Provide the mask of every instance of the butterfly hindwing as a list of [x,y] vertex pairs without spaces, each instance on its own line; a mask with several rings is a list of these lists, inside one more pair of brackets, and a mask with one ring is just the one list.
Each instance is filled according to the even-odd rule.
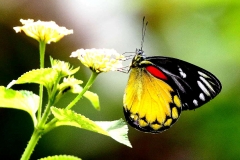
[[131,125],[141,131],[154,133],[158,133],[168,129],[171,125],[175,123],[181,114],[182,106],[181,102],[177,93],[170,85],[163,80],[155,77],[157,75],[160,77],[164,78],[164,73],[160,71],[158,73],[158,69],[154,70],[154,68],[148,69],[156,72],[155,76],[154,76],[148,72],[147,68],[143,67],[135,67],[137,68],[132,68],[130,74],[127,87],[126,88],[124,98],[124,113],[127,121]]

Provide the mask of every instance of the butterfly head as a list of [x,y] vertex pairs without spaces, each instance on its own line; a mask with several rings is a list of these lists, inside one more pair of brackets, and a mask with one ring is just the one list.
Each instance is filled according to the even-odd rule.
[[135,54],[135,55],[132,60],[132,62],[129,69],[130,72],[131,68],[140,67],[141,67],[141,62],[145,60],[146,58],[146,57],[143,50],[142,51],[144,40],[146,29],[148,22],[145,23],[145,17],[143,17],[142,33],[142,34],[141,48],[140,49],[136,49]]
[[143,50],[141,49],[136,49],[135,55],[132,60],[130,67],[130,69],[133,68],[141,66],[141,62],[145,60],[146,58],[146,57]]

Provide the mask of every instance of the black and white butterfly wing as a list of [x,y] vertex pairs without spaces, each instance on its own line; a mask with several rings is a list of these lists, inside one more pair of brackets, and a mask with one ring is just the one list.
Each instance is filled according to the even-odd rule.
[[156,56],[152,57],[147,57],[146,60],[149,61],[163,72],[165,73],[169,80],[168,83],[174,88],[176,88],[182,103],[182,110],[191,110],[199,107],[206,103],[212,99],[217,95],[218,95],[221,90],[222,87],[220,81],[211,73],[197,66],[187,62],[178,59],[167,57]]

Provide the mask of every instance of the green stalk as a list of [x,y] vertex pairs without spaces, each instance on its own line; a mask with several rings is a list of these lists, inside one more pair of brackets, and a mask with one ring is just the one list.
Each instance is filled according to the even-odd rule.
[[[35,128],[30,140],[21,158],[21,160],[28,160],[30,157],[38,141],[39,140],[43,133],[41,129],[42,128]],[[43,41],[39,41],[39,45],[40,59],[40,68],[44,68],[44,60],[46,47],[46,43]],[[43,85],[40,85],[39,90],[39,100],[38,113],[37,118],[39,123],[41,120],[42,107],[43,93]]]
[[[40,68],[44,68],[44,60],[46,47],[46,43],[44,41],[40,41],[39,43],[40,59]],[[39,89],[39,96],[40,100],[39,98],[38,114],[37,116],[38,122],[40,121],[42,112],[42,108],[43,94],[43,86],[44,85],[40,84]]]
[[27,147],[24,152],[21,158],[21,160],[29,160],[30,157],[38,141],[41,137],[42,133],[37,129],[35,129],[27,146]]
[[[45,109],[41,119],[38,123],[38,124],[37,128],[42,129],[43,129],[47,120],[49,115],[50,115],[50,107],[54,104],[55,100],[55,97],[57,85],[54,85],[53,92],[49,98],[48,103]],[[56,84],[58,84],[60,80],[60,77],[58,77],[57,81],[56,79]]]
[[82,97],[87,90],[88,92],[88,90],[91,86],[95,80],[98,74],[99,73],[93,72],[92,72],[91,76],[87,83],[83,89],[81,93],[79,93],[79,95],[65,108],[67,109],[71,109]]

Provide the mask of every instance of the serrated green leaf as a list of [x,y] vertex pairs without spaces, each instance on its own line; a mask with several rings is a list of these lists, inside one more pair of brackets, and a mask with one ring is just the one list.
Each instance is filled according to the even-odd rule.
[[56,155],[54,156],[49,156],[44,158],[38,159],[41,160],[82,160],[79,158],[74,156],[66,155]]
[[80,114],[78,114],[75,112],[71,110],[66,110],[53,107],[51,107],[51,112],[53,113],[54,117],[58,119],[56,126],[60,126],[64,125],[73,126],[80,128],[86,129],[92,131],[106,135],[108,135],[109,134],[97,125],[91,120]]
[[104,135],[112,137],[112,138],[120,143],[124,144],[130,147],[131,147],[131,145],[129,141],[127,136],[128,130],[128,128],[124,121],[122,119],[110,122],[95,122],[91,120],[80,114],[75,113],[74,111],[70,110],[59,109],[54,107],[51,107],[51,110],[55,118],[59,119],[58,120],[56,123],[56,126],[60,126],[64,125],[73,126],[84,129],[92,131],[103,134]]
[[89,91],[85,92],[83,96],[87,98],[91,103],[94,107],[95,109],[100,110],[100,107],[99,98],[97,94]]
[[9,89],[13,84],[36,83],[39,84],[41,84],[45,86],[46,88],[50,89],[51,87],[55,82],[58,76],[58,72],[51,68],[44,68],[40,69],[32,70],[30,71],[25,73],[20,77],[16,80],[12,81],[8,86]]
[[12,89],[8,89],[3,86],[0,86],[0,107],[5,108],[10,108],[23,110],[29,113],[33,120],[34,126],[36,126],[37,122],[37,120],[35,114],[38,108],[39,100],[39,96],[29,91],[16,91]]
[[117,141],[130,147],[132,147],[130,141],[129,141],[127,133],[128,133],[128,127],[127,125],[123,119],[120,119],[118,120],[106,122],[100,121],[102,122],[98,121],[95,121],[95,123],[103,129],[108,132],[109,136],[110,136]]

